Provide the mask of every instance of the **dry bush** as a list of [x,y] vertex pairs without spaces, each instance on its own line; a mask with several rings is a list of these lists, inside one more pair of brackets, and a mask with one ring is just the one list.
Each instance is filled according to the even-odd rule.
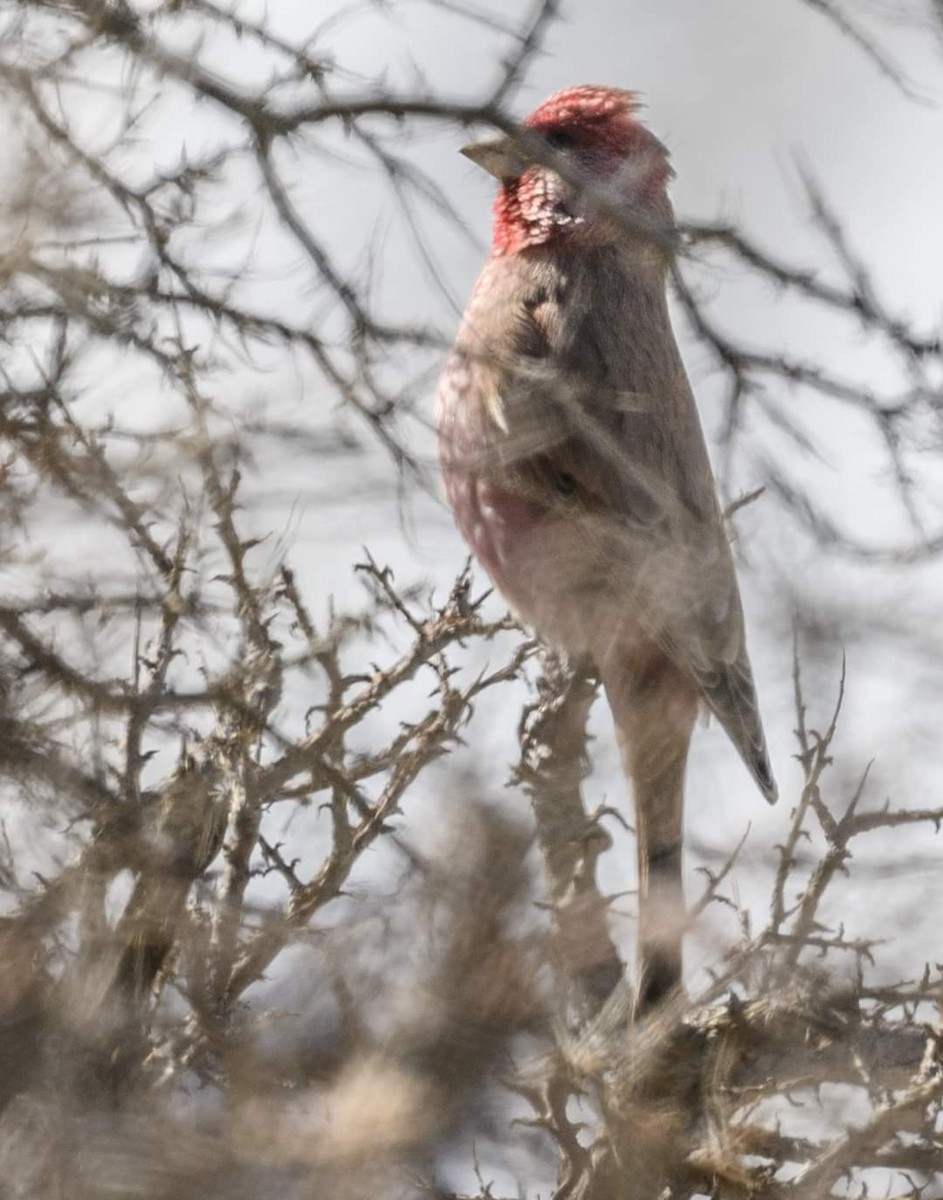
[[[373,262],[343,263],[297,198],[301,171],[372,169],[419,247],[423,222],[454,218],[442,189],[406,153],[416,127],[483,123],[512,131],[511,98],[557,11],[540,3],[518,29],[460,4],[433,4],[459,22],[487,22],[506,48],[493,84],[475,103],[357,81],[313,39],[287,40],[266,20],[204,0],[24,2],[3,6],[0,69],[10,150],[0,213],[2,378],[0,489],[5,569],[0,603],[3,813],[0,1008],[0,1195],[14,1197],[354,1196],[552,1193],[559,1197],[941,1195],[939,968],[916,963],[909,979],[888,983],[876,943],[848,936],[823,910],[830,895],[849,896],[858,841],[918,823],[939,826],[943,808],[876,806],[867,785],[830,768],[841,703],[817,732],[802,689],[802,652],[815,656],[822,614],[800,614],[794,670],[797,753],[802,770],[762,922],[734,902],[735,851],[689,906],[692,938],[717,908],[734,913],[734,930],[688,998],[633,1026],[630,975],[596,873],[610,811],[590,811],[583,793],[594,681],[542,652],[488,606],[467,569],[443,600],[404,586],[366,552],[350,552],[363,600],[335,607],[302,577],[286,530],[251,488],[306,456],[316,520],[345,527],[345,483],[371,484],[378,442],[403,484],[423,486],[429,442],[420,403],[449,333],[404,320],[376,282]],[[679,303],[729,379],[725,451],[752,454],[744,411],[808,450],[789,389],[861,412],[882,440],[911,529],[905,541],[880,550],[835,525],[779,463],[764,464],[765,487],[829,553],[911,562],[937,555],[909,466],[939,422],[940,339],[897,318],[846,241],[840,220],[810,180],[813,214],[842,271],[828,284],[729,226],[684,226],[675,281]],[[900,362],[901,392],[889,396],[768,347],[741,345],[721,328],[692,280],[712,252],[731,256],[777,288],[865,326]],[[529,689],[509,791],[499,795],[454,763],[478,707],[524,681]],[[247,385],[286,392],[282,371],[301,379],[302,409],[240,403]],[[402,802],[421,783],[438,804],[432,833],[403,821]],[[856,36],[890,76],[895,66],[836,5],[813,5]],[[180,130],[206,115],[205,147],[181,153]],[[245,76],[226,57],[247,44],[256,58]],[[498,665],[478,673],[475,651],[486,644]]]

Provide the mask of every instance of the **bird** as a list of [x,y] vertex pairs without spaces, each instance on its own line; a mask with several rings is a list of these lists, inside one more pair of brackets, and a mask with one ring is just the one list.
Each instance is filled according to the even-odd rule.
[[699,416],[673,330],[666,296],[677,230],[667,188],[674,174],[665,145],[640,121],[638,94],[612,86],[570,86],[546,99],[519,127],[462,148],[462,153],[498,181],[490,252],[465,309],[435,397],[439,456],[446,495],[461,534],[519,620],[550,647],[593,668],[609,704],[622,764],[634,796],[639,882],[636,988],[637,1011],[650,1011],[681,990],[684,899],[682,876],[683,797],[689,745],[699,713],[714,714],[770,804],[777,795],[757,700],[734,561]]

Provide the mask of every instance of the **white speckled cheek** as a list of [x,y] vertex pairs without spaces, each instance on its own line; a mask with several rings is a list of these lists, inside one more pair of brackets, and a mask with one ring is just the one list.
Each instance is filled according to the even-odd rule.
[[562,197],[562,188],[558,179],[546,173],[542,173],[533,179],[521,201],[521,214],[535,236],[534,240],[541,241],[554,227],[554,210],[558,202]]
[[521,216],[528,230],[527,243],[531,245],[541,244],[550,241],[557,232],[585,223],[585,218],[571,211],[574,201],[569,195],[567,187],[559,177],[552,173],[543,173],[533,179],[521,200]]

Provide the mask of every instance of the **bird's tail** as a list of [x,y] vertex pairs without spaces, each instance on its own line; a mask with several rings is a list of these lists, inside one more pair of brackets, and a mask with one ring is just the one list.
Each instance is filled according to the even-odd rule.
[[778,789],[772,772],[753,679],[749,661],[744,654],[738,662],[718,672],[709,679],[699,679],[705,701],[724,728],[768,803],[774,804],[778,797]]
[[682,876],[682,830],[684,777],[688,748],[698,709],[697,693],[690,681],[665,659],[640,675],[621,671],[602,673],[613,716],[625,773],[631,782],[635,804],[639,889],[637,1013],[649,1010],[680,988],[682,981],[682,944],[686,916]]

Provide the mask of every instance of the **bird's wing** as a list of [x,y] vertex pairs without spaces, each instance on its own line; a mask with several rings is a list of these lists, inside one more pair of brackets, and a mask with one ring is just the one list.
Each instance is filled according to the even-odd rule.
[[527,388],[516,385],[517,393],[539,394],[542,404],[543,445],[524,440],[539,453],[528,455],[548,479],[567,480],[571,502],[606,519],[615,516],[612,558],[627,560],[633,611],[666,655],[693,678],[770,803],[776,797],[746,644],[743,613],[733,560],[697,410],[668,320],[658,329],[661,360],[644,344],[634,347],[619,330],[619,305],[606,305],[591,294],[579,295],[580,281],[570,278],[568,289],[550,287],[545,278],[527,295],[510,328],[530,364]]

